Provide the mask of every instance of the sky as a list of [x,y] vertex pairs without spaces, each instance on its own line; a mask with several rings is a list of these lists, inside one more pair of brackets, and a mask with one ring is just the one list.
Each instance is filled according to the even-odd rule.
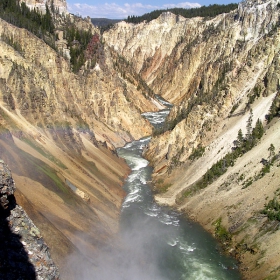
[[221,4],[236,3],[240,1],[234,0],[195,0],[192,2],[182,2],[174,0],[109,0],[105,2],[101,0],[67,0],[68,8],[68,12],[84,17],[88,16],[92,18],[124,19],[128,17],[133,15],[137,16],[145,14],[150,12],[154,10],[172,8],[176,7],[185,8],[194,8],[202,6],[207,6],[211,4]]

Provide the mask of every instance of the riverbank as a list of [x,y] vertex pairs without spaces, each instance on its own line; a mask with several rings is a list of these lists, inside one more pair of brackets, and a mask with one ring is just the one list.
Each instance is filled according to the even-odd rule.
[[[279,197],[280,166],[279,157],[270,168],[269,172],[260,175],[264,167],[262,159],[268,160],[270,156],[269,147],[273,144],[275,148],[275,154],[279,153],[280,149],[279,137],[280,133],[280,121],[276,119],[267,126],[264,136],[258,145],[238,159],[233,166],[229,168],[227,172],[206,188],[183,198],[181,194],[186,193],[191,184],[203,175],[203,171],[210,168],[209,162],[215,161],[219,149],[221,154],[223,147],[232,142],[232,134],[227,134],[228,129],[232,128],[231,120],[226,120],[227,127],[215,141],[215,145],[210,146],[202,157],[179,168],[166,177],[164,184],[169,185],[167,192],[155,195],[155,199],[159,204],[171,206],[185,213],[192,219],[198,222],[215,237],[219,239],[217,232],[217,222],[220,221],[220,225],[224,230],[224,235],[230,236],[230,242],[221,241],[226,245],[227,251],[237,258],[240,262],[240,269],[245,279],[263,279],[270,277],[277,280],[280,276],[279,266],[280,248],[279,221],[271,221],[261,212],[272,199]],[[219,124],[223,127],[224,123]]]

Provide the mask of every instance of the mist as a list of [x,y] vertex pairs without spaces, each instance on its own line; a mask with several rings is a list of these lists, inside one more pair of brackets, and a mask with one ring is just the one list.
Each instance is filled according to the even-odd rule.
[[66,263],[63,274],[67,275],[67,280],[70,274],[71,279],[77,279],[86,280],[90,279],[99,280],[109,279],[116,280],[148,280],[171,279],[164,276],[161,266],[161,260],[164,253],[164,246],[160,246],[160,240],[162,239],[161,230],[148,219],[143,219],[140,214],[138,220],[133,214],[134,220],[129,229],[128,227],[112,240],[110,245],[105,246],[99,249],[93,254],[92,250],[88,250],[79,240],[85,241],[85,235],[80,235],[78,239],[76,245],[84,255],[93,255],[86,257],[76,253],[69,256],[65,261]]

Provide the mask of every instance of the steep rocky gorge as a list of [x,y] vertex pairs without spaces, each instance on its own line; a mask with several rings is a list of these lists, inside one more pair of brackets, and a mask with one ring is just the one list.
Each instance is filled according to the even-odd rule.
[[[266,118],[273,102],[279,107],[279,78],[279,1],[245,1],[240,3],[237,10],[210,19],[204,18],[185,19],[170,13],[162,14],[159,18],[148,23],[144,22],[136,25],[123,22],[118,24],[105,34],[106,42],[118,52],[127,58],[142,77],[155,92],[175,104],[163,130],[155,133],[145,154],[154,168],[153,181],[156,185],[155,198],[159,203],[176,207],[200,223],[219,238],[217,231],[220,222],[231,238],[230,245],[224,242],[229,251],[241,260],[241,269],[246,279],[263,279],[269,276],[279,278],[279,221],[269,221],[261,212],[271,199],[279,199],[279,158],[273,165],[273,172],[262,173],[263,167],[262,160],[270,157],[269,146],[273,145],[275,152],[279,154],[279,114],[273,122],[267,124]],[[251,110],[253,127],[259,118],[265,128],[265,133],[260,142],[251,150],[238,158],[232,167],[215,181],[205,188],[194,192],[193,187],[211,167],[234,149],[234,141],[237,137],[239,129],[246,135]]]
[[[74,252],[78,259],[92,264],[93,253],[110,242],[110,238],[117,232],[119,213],[124,193],[121,187],[124,178],[129,171],[124,161],[117,157],[115,148],[152,133],[151,125],[140,114],[144,112],[158,110],[162,106],[154,99],[154,92],[175,104],[162,131],[155,131],[145,155],[154,167],[155,198],[160,203],[173,206],[185,212],[219,238],[219,229],[232,240],[224,242],[228,250],[242,261],[241,268],[246,279],[262,279],[269,276],[279,278],[279,221],[269,221],[261,211],[266,203],[279,197],[279,156],[270,167],[270,171],[260,176],[264,166],[261,162],[269,162],[271,155],[269,148],[273,144],[275,155],[279,154],[279,116],[267,124],[266,117],[275,98],[279,98],[279,1],[246,1],[239,4],[238,10],[212,18],[197,18],[187,19],[167,12],[149,23],[131,24],[120,22],[101,37],[98,30],[87,21],[68,14],[56,15],[56,25],[58,37],[55,50],[26,30],[18,28],[0,19],[0,145],[1,157],[11,168],[17,186],[16,199],[34,221],[50,248],[53,257],[66,279],[76,278],[72,272],[79,265],[79,261],[64,266],[65,256]],[[215,163],[231,151],[240,128],[246,134],[248,119],[252,113],[252,125],[260,118],[266,132],[255,147],[235,160],[234,164],[223,175],[203,189],[192,193],[192,188]],[[68,46],[63,34],[64,22],[71,22],[80,29],[87,29],[100,36],[95,63],[87,61],[77,73],[73,73]],[[45,5],[45,1],[26,1],[28,5]],[[55,5],[61,6],[63,12],[65,1],[55,1]],[[199,156],[191,156],[200,150]]]
[[[129,170],[125,162],[116,155],[115,148],[123,145],[127,142],[151,134],[151,124],[141,116],[141,112],[157,110],[160,105],[153,97],[143,93],[146,86],[142,80],[140,85],[139,78],[132,70],[128,78],[123,77],[115,63],[119,65],[125,63],[107,46],[100,43],[99,57],[94,67],[85,67],[77,74],[73,74],[68,56],[64,57],[47,45],[40,39],[24,29],[18,28],[0,19],[0,92],[1,96],[0,107],[0,145],[1,157],[9,166],[13,172],[13,177],[17,185],[16,199],[36,224],[51,250],[52,256],[66,279],[76,278],[71,273],[79,266],[79,262],[65,269],[65,257],[73,253],[81,260],[88,261],[97,250],[108,244],[111,237],[117,232],[119,212],[124,195],[122,183]],[[81,28],[90,24],[71,16],[71,22]],[[59,19],[57,14],[57,23],[61,24],[67,15]],[[93,34],[99,31],[90,26]]]
[[218,120],[228,116],[233,106],[237,106],[241,101],[246,102],[247,95],[253,95],[253,88],[258,87],[260,92],[269,95],[275,93],[277,89],[277,75],[274,70],[278,59],[278,27],[279,15],[277,1],[257,2],[246,1],[240,4],[238,10],[208,20],[204,18],[185,19],[167,12],[154,21],[134,25],[123,22],[118,24],[114,28],[104,35],[107,43],[127,58],[155,92],[176,105],[170,115],[169,124],[172,128],[178,123],[176,128],[162,137],[164,143],[168,136],[168,143],[161,145],[160,137],[154,140],[156,144],[151,143],[150,157],[155,165],[166,157],[168,166],[175,159],[184,161],[200,143],[207,144],[206,131],[217,125]]

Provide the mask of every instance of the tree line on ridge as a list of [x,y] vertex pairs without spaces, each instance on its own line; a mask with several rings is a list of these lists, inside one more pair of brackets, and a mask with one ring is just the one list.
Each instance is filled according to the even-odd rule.
[[233,3],[225,5],[221,5],[215,4],[207,6],[203,6],[198,8],[184,9],[186,8],[172,8],[164,10],[165,9],[156,10],[149,13],[147,13],[141,16],[135,16],[133,15],[128,17],[125,21],[129,23],[139,23],[145,21],[149,22],[159,17],[162,13],[166,12],[170,12],[176,15],[180,15],[186,18],[201,17],[214,17],[220,14],[229,12],[236,9],[239,5],[235,3]]

